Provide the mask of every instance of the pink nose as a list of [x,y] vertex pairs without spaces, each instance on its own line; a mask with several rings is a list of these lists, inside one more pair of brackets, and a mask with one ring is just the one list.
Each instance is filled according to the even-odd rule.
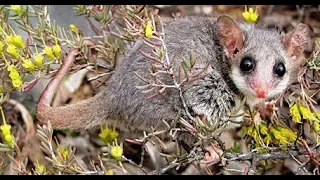
[[254,92],[256,92],[258,98],[265,98],[267,94],[265,91],[262,91],[258,89]]
[[269,90],[269,88],[267,84],[265,83],[259,83],[255,82],[251,84],[252,89],[253,89],[256,94],[257,97],[260,98],[266,98],[268,94]]

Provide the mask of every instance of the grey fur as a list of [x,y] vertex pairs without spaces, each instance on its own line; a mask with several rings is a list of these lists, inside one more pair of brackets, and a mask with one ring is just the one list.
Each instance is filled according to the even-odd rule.
[[[217,55],[220,51],[215,36],[215,30],[214,21],[207,18],[189,17],[170,23],[166,28],[166,44],[169,56],[174,63],[174,68],[177,76],[177,71],[182,59],[190,56],[190,53],[194,53],[197,59],[196,70],[201,71],[206,68],[208,63],[210,63],[209,71],[210,75],[204,78],[183,86],[183,95],[189,109],[194,113],[198,115],[204,115],[215,118],[225,115],[222,105],[218,98],[223,97],[230,109],[234,105],[232,91],[221,76],[219,62]],[[152,94],[150,93],[145,94],[135,87],[146,84],[133,74],[135,72],[146,77],[152,61],[141,55],[136,49],[139,49],[145,52],[150,52],[150,48],[139,42],[116,71],[111,80],[105,92],[105,97],[110,97],[104,114],[109,115],[105,118],[112,120],[117,120],[117,123],[122,124],[124,129],[134,129],[145,130],[152,126],[156,126],[162,119],[167,120],[173,120],[177,118],[179,112],[184,112],[177,89],[173,89],[150,100],[146,98]],[[171,77],[162,75],[159,78],[169,84],[173,84]],[[100,124],[98,120],[95,124]]]

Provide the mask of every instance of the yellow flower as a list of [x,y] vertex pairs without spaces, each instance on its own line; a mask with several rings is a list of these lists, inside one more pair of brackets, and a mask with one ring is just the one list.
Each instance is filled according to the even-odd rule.
[[289,140],[284,137],[282,137],[279,139],[279,143],[282,144],[289,144],[291,142],[287,141]]
[[292,120],[297,123],[302,123],[301,118],[301,117],[298,104],[295,103],[294,105],[290,107],[290,115],[292,116]]
[[13,87],[18,88],[20,88],[22,84],[22,82],[20,78],[10,78],[12,79],[12,83]]
[[14,145],[14,137],[15,136],[11,135],[11,126],[6,123],[6,121],[2,107],[0,107],[0,109],[2,116],[2,123],[3,123],[0,127],[1,133],[2,131],[2,136],[3,136],[6,143],[7,144],[11,146],[12,148]]
[[70,24],[69,26],[70,30],[76,32],[74,33],[78,33],[78,29],[74,24]]
[[5,136],[9,134],[11,134],[11,125],[5,124],[4,124],[0,126],[1,132],[2,130],[2,135]]
[[15,70],[10,72],[9,77],[13,79],[17,79],[21,77],[20,76],[19,73]]
[[110,169],[105,171],[105,175],[113,175],[113,171],[114,170]]
[[281,133],[277,130],[275,128],[271,128],[271,130],[270,131],[273,136],[277,139],[279,139],[281,135]]
[[57,44],[53,46],[52,49],[53,53],[56,58],[59,58],[61,53],[61,47]]
[[36,65],[40,68],[42,67],[44,56],[41,54],[38,54],[34,55],[34,60]]
[[317,120],[315,116],[309,109],[304,106],[300,104],[299,105],[299,109],[304,119],[311,120]]
[[17,35],[13,37],[13,43],[16,47],[23,48],[25,47],[25,45],[21,36],[19,35]]
[[66,160],[69,154],[69,151],[67,147],[63,146],[59,146],[57,149],[57,150],[60,154],[64,160]]
[[2,134],[6,143],[7,144],[12,147],[13,147],[14,143],[14,137],[15,136],[11,135],[11,126],[7,124],[4,121],[4,124],[0,126],[0,128],[2,132]]
[[0,41],[0,55],[2,55],[3,51],[4,43]]
[[315,121],[313,123],[313,127],[316,132],[319,132],[320,130],[320,126],[319,122]]
[[22,83],[23,82],[19,79],[15,79],[12,81],[12,85],[17,88],[21,87]]
[[55,57],[53,53],[53,51],[51,47],[45,46],[44,50],[43,48],[43,53],[46,54],[49,58],[54,59]]
[[10,134],[9,134],[5,136],[5,141],[8,145],[12,147],[14,144],[14,136]]
[[15,67],[16,66],[10,65],[8,65],[7,69],[10,73],[9,72],[9,77],[13,79],[18,78],[20,76]]
[[10,77],[12,81],[12,85],[16,88],[17,88],[21,87],[22,83],[22,81],[20,75],[15,66],[12,65],[8,65],[7,69],[10,73],[9,72],[9,77]]
[[275,127],[277,128],[280,133],[281,131],[282,136],[284,136],[289,142],[293,142],[295,141],[297,137],[297,133],[288,128],[287,128],[280,126]]
[[36,160],[35,169],[36,167],[36,172],[37,172],[42,175],[43,174],[47,173],[46,172],[46,167],[44,165],[40,164],[38,160]]
[[19,35],[10,35],[6,37],[6,41],[10,44],[15,46],[16,47],[20,48],[24,48],[25,46],[24,42],[21,36]]
[[11,10],[13,10],[16,14],[20,14],[21,12],[21,6],[19,5],[12,5],[10,6]]
[[6,50],[9,54],[16,58],[20,55],[19,54],[15,46],[13,45],[9,45]]
[[263,140],[267,147],[272,141],[272,139],[271,135],[267,134],[265,138]]
[[10,35],[6,37],[6,41],[10,44],[14,44],[14,35]]
[[256,142],[259,142],[259,134],[256,129],[257,128],[254,128],[252,136]]
[[146,27],[145,28],[145,35],[147,38],[151,38],[153,33],[152,30],[153,32],[151,23],[147,23]]
[[83,11],[85,7],[84,5],[76,5],[76,7],[77,7],[79,11]]
[[100,131],[99,136],[104,142],[105,143],[110,143],[117,138],[118,134],[115,130],[116,129],[111,129],[106,126],[104,127],[105,128],[101,127],[101,133]]
[[251,125],[250,126],[245,129],[247,130],[245,130],[247,135],[252,137],[256,143],[257,148],[259,145],[260,147],[261,141],[260,143],[259,128],[260,127],[260,132],[262,130],[264,132],[269,130],[267,128],[264,124],[264,128],[263,125],[261,129],[260,125],[262,124],[258,125],[260,126],[256,126],[253,124]]
[[320,112],[315,112],[315,116],[320,120]]
[[35,68],[36,68],[34,64],[30,59],[25,59],[27,60],[23,60],[23,64],[22,65],[25,69],[30,70],[35,70]]
[[266,127],[267,126],[261,123],[259,126],[260,128],[260,133],[264,135],[267,135],[268,133],[268,128]]
[[242,13],[243,17],[244,17],[245,21],[250,22],[255,22],[257,21],[259,14],[258,16],[257,9],[254,11],[253,8],[249,8],[249,11],[247,11],[247,7],[245,5],[245,12]]
[[124,149],[120,146],[116,144],[117,145],[112,146],[111,148],[111,152],[110,152],[112,157],[116,160],[120,160],[122,156],[123,150]]
[[247,131],[246,134],[249,134],[247,135],[252,136],[254,128],[254,126],[252,125],[250,126],[245,130]]
[[270,133],[274,136],[276,140],[279,140],[283,138],[280,132],[275,128],[271,128],[270,131]]

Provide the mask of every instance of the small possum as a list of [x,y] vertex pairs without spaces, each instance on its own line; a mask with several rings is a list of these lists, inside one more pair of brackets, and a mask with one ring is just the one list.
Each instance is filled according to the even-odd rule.
[[[37,107],[37,117],[42,122],[51,121],[54,128],[80,130],[93,128],[103,123],[114,124],[123,131],[151,131],[151,126],[155,127],[164,121],[170,122],[180,117],[186,117],[186,109],[194,116],[205,116],[214,121],[227,114],[227,109],[232,109],[235,105],[236,98],[244,99],[248,106],[252,108],[259,103],[274,97],[283,92],[289,84],[293,69],[299,66],[297,59],[303,53],[309,39],[309,27],[304,24],[299,24],[296,29],[286,34],[281,34],[276,30],[268,29],[256,24],[237,21],[226,15],[222,15],[217,18],[196,16],[179,18],[169,23],[165,28],[165,42],[169,58],[173,63],[174,72],[177,78],[179,67],[184,58],[188,58],[192,52],[196,57],[195,71],[207,70],[208,75],[200,79],[185,84],[182,88],[182,96],[185,101],[186,108],[184,108],[178,89],[172,89],[150,99],[146,98],[151,95],[143,92],[136,86],[142,86],[146,83],[138,77],[136,73],[143,77],[147,78],[153,61],[141,54],[138,50],[148,53],[152,52],[151,48],[138,39],[133,48],[129,50],[124,59],[112,75],[103,91],[91,98],[77,103],[55,108],[50,107],[51,99],[46,96],[44,91]],[[172,78],[167,74],[160,74],[156,76],[168,84],[173,84]],[[56,86],[62,80],[60,75],[60,80],[54,79]],[[238,127],[238,124],[234,125],[230,123],[229,127]],[[54,85],[50,82],[47,88]],[[67,71],[64,64],[59,71],[63,68]],[[241,117],[235,120],[241,122]]]

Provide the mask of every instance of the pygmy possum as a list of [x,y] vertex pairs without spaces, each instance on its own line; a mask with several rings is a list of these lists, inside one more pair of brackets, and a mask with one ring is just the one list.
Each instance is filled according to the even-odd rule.
[[[108,82],[104,90],[93,97],[80,102],[55,108],[50,106],[53,95],[52,91],[56,90],[64,76],[73,62],[78,51],[74,48],[70,50],[64,63],[56,74],[43,93],[38,103],[37,110],[37,118],[43,122],[50,121],[54,128],[80,130],[93,128],[103,123],[116,124],[118,128],[124,131],[148,131],[165,121],[169,123],[180,117],[188,120],[187,112],[193,116],[204,116],[214,124],[220,119],[218,124],[225,123],[224,129],[239,127],[243,118],[236,118],[232,121],[224,122],[221,117],[226,116],[228,110],[233,108],[237,99],[243,99],[248,106],[252,108],[256,105],[280,94],[288,87],[294,68],[299,66],[297,59],[304,52],[309,40],[309,29],[307,25],[301,23],[293,30],[285,34],[274,29],[266,28],[262,25],[237,21],[226,15],[222,15],[217,18],[192,16],[177,18],[165,26],[165,45],[167,50],[168,58],[171,59],[175,77],[178,77],[178,69],[184,59],[189,57],[191,52],[196,58],[196,63],[193,70],[199,72],[206,70],[207,75],[194,81],[186,83],[181,88],[181,92],[177,89],[172,89],[150,99],[150,93],[143,93],[138,87],[146,84],[137,74],[145,78],[149,78],[150,68],[153,61],[145,56],[140,52],[151,53],[151,48],[138,39],[134,46],[126,54],[124,59],[118,66]],[[174,84],[173,79],[167,73],[159,73],[156,77],[167,84]],[[87,41],[87,46],[93,47],[95,43]]]

